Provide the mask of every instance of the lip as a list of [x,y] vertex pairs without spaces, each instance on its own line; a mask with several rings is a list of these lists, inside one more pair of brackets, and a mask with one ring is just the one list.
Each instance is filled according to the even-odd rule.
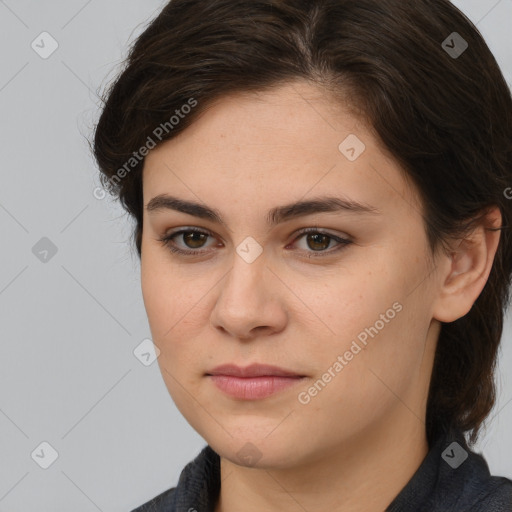
[[272,365],[257,364],[253,364],[245,368],[230,364],[218,366],[206,374],[219,389],[229,396],[243,400],[258,400],[266,398],[280,391],[282,391],[303,381],[305,376],[292,371],[283,369]]
[[205,375],[221,375],[245,378],[269,376],[267,377],[291,377],[295,378],[300,377],[306,377],[293,371],[270,365],[255,363],[243,368],[233,364],[219,365]]

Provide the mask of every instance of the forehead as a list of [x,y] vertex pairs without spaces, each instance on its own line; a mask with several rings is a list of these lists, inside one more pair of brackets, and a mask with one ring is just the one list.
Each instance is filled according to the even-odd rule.
[[324,90],[309,84],[300,82],[281,86],[265,92],[236,94],[224,97],[209,106],[188,128],[172,139],[165,141],[150,152],[146,158],[143,176],[145,206],[154,195],[167,192],[193,199],[203,198],[226,199],[248,206],[256,201],[270,209],[278,199],[280,204],[311,195],[323,195],[338,192],[355,200],[371,203],[380,209],[388,204],[396,204],[397,198],[409,203],[417,201],[414,192],[405,181],[398,165],[373,134],[370,128]]
[[337,154],[338,139],[348,130],[369,139],[370,135],[359,119],[349,113],[348,109],[328,95],[326,90],[302,81],[298,81],[263,91],[251,92],[240,92],[222,97],[209,104],[206,109],[184,132],[160,145],[150,153],[149,160],[165,151],[165,147],[197,145],[206,150],[226,148],[232,150],[243,147],[247,151],[251,146],[264,145],[265,149],[291,147],[296,151],[315,153],[330,151]]

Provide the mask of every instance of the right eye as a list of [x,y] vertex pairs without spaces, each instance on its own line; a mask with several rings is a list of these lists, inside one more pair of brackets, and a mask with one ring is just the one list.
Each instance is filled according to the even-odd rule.
[[[213,236],[210,232],[190,227],[188,228],[183,228],[165,235],[158,239],[164,246],[168,248],[171,252],[184,255],[198,255],[207,251],[198,251],[197,249],[204,247],[204,243],[208,238]],[[186,247],[182,248],[181,249],[174,239],[181,238]]]

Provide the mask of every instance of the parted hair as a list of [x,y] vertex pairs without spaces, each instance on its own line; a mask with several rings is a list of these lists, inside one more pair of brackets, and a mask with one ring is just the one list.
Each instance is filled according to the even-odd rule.
[[512,214],[512,101],[510,90],[492,53],[474,24],[447,0],[171,0],[131,44],[122,68],[101,93],[103,102],[90,144],[100,171],[101,182],[134,219],[133,240],[140,258],[143,211],[142,177],[145,149],[172,138],[190,126],[213,102],[231,93],[261,91],[303,79],[324,88],[359,116],[396,160],[406,179],[415,185],[421,199],[422,214],[431,254],[448,250],[447,241],[466,236],[491,206],[499,206],[503,220],[499,245],[488,280],[470,311],[455,321],[442,324],[437,345],[426,410],[426,429],[429,443],[450,428],[458,428],[468,436],[469,443],[474,444],[496,401],[495,372],[505,313],[509,304],[512,263],[512,243],[510,229]]

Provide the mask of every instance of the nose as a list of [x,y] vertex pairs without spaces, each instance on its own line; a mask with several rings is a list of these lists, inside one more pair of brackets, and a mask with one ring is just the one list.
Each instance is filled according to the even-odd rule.
[[219,285],[219,294],[211,314],[211,322],[213,326],[234,338],[246,340],[253,339],[258,336],[274,334],[281,331],[285,328],[288,318],[284,300],[285,292],[282,285],[268,266],[263,253],[255,262],[248,263],[235,254],[233,266]]

